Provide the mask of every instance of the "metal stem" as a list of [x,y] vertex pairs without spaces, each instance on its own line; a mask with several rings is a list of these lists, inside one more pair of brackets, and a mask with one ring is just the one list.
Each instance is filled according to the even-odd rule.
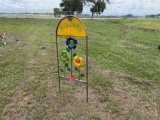
[[72,73],[72,66],[73,68],[72,61],[72,48],[71,50],[71,76],[73,76]]
[[66,81],[66,68],[65,67],[66,67],[64,63],[64,81],[65,83]]
[[80,66],[78,70],[79,74],[79,81],[80,79]]
[[59,83],[59,93],[60,91],[60,77],[59,64],[59,59],[58,52],[58,48],[57,35],[56,36],[56,46],[57,58],[58,71],[58,75]]
[[[79,78],[78,78],[80,82],[80,66],[78,70],[79,76]],[[82,85],[79,81],[79,86],[81,86]]]
[[87,104],[88,102],[88,36],[86,36],[86,88],[87,100]]

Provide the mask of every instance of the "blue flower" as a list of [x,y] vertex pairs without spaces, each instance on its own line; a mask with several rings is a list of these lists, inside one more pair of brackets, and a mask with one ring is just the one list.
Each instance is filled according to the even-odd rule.
[[77,44],[77,41],[74,37],[70,36],[68,37],[67,37],[66,41],[66,45],[67,45],[69,49],[75,49]]

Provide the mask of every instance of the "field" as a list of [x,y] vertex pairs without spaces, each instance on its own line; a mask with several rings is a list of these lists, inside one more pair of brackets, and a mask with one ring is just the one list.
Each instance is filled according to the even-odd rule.
[[[119,19],[115,20],[111,19],[95,20],[83,20],[86,27],[89,39],[89,103],[86,103],[84,88],[74,86],[62,85],[62,92],[58,92],[58,82],[56,56],[55,33],[57,24],[59,20],[24,19],[23,19],[18,19],[0,18],[0,32],[7,31],[7,36],[16,39],[7,43],[5,47],[1,41],[0,44],[0,116],[1,120],[158,120],[160,117],[160,65],[160,51],[157,46],[160,45],[160,19]],[[85,49],[83,47],[84,43],[82,43],[79,53],[84,53]],[[65,39],[65,37],[61,37],[60,39]]]

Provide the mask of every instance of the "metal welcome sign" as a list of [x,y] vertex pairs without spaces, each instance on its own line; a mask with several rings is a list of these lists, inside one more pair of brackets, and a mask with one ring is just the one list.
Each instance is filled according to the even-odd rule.
[[[88,38],[86,30],[84,25],[77,17],[71,16],[67,16],[63,18],[62,18],[58,24],[57,26],[56,33],[56,47],[57,59],[58,71],[59,87],[59,91],[61,91],[61,85],[62,81],[74,82],[85,83],[86,87],[86,99],[88,103]],[[74,51],[78,48],[80,41],[80,40],[75,37],[84,37],[85,39],[85,46],[82,47],[85,49],[85,58],[84,58]],[[66,36],[65,40],[60,41],[59,39],[58,41],[58,36]],[[65,44],[65,47],[61,50],[59,49],[60,43],[63,44]],[[84,79],[86,80],[81,80]],[[68,75],[67,73],[68,71]]]

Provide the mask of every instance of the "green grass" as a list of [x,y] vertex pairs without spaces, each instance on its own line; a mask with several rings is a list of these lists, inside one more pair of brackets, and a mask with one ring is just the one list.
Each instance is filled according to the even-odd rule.
[[[94,26],[89,26],[88,30],[89,32],[90,47],[89,52],[90,50],[90,56],[101,62],[100,66],[104,69],[109,69],[114,71],[121,72],[129,74],[133,76],[140,77],[142,78],[156,80],[154,81],[159,82],[159,77],[158,73],[160,72],[159,65],[160,56],[157,47],[160,44],[156,32],[148,32],[141,30],[138,29],[128,30],[130,28],[123,28],[119,26],[112,24],[110,20],[106,20],[106,21],[101,22],[98,24],[95,23],[98,21],[93,21]],[[99,34],[93,31],[95,30],[100,32],[100,34]],[[90,21],[87,21],[83,23],[87,23]],[[157,24],[157,26],[160,26],[160,24]],[[90,34],[95,34],[93,35],[90,36]]]
[[[9,36],[15,36],[19,38],[19,42],[15,43],[9,43],[5,47],[0,42],[0,46],[3,46],[0,50],[0,116],[2,120],[13,119],[28,119],[41,120],[45,119],[49,120],[58,119],[72,119],[85,120],[83,119],[104,120],[106,116],[110,119],[147,119],[156,118],[160,108],[159,104],[155,102],[157,98],[159,89],[160,79],[160,55],[157,47],[160,45],[160,39],[157,33],[160,33],[160,24],[159,19],[140,19],[98,20],[83,20],[86,27],[89,39],[89,89],[91,96],[87,105],[85,102],[85,90],[82,90],[73,85],[62,85],[62,93],[58,92],[57,65],[56,60],[55,32],[59,20],[24,19],[14,19],[0,18],[0,32],[6,31]],[[77,49],[75,51],[81,55],[85,55],[85,38],[76,38],[79,40]],[[59,37],[61,48],[62,50],[65,45],[65,37]],[[155,114],[152,114],[153,110]]]

